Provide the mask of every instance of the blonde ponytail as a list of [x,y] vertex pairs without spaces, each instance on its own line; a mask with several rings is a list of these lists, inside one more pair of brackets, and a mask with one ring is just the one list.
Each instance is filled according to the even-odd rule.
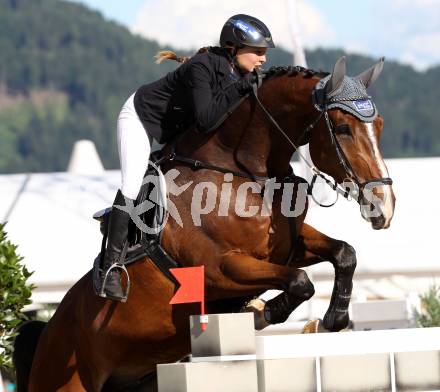
[[163,60],[173,60],[178,62],[183,63],[189,60],[190,57],[185,56],[181,57],[177,56],[173,51],[165,50],[167,51],[160,51],[154,56],[156,60],[156,64],[160,64]]
[[[160,51],[154,56],[156,60],[156,64],[160,64],[163,60],[172,60],[176,61],[180,63],[184,63],[189,60],[192,56],[178,56],[175,52],[168,50],[164,50],[166,51]],[[210,48],[211,47],[203,47],[198,50],[196,54],[208,52]]]

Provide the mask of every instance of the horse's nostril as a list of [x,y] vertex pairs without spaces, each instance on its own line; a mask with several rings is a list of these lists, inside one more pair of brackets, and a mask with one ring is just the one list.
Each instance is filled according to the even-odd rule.
[[371,219],[371,221],[373,229],[377,230],[381,229],[385,229],[385,223],[386,221],[383,215]]

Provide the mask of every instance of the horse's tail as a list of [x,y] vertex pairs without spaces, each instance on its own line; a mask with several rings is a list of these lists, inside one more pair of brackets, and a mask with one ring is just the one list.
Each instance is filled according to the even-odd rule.
[[17,392],[27,392],[28,388],[29,378],[33,360],[39,338],[47,323],[42,321],[34,320],[25,323],[19,327],[17,335],[14,342],[13,363],[15,368],[17,384]]

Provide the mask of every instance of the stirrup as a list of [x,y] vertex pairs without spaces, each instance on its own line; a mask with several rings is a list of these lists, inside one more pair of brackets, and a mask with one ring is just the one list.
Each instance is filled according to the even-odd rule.
[[[127,300],[131,284],[130,278],[128,272],[124,264],[117,262],[110,266],[106,272],[103,281],[102,279],[101,287],[98,294],[101,297],[119,301],[125,303]],[[116,268],[122,270],[125,274],[127,278],[127,284],[123,296],[119,298],[107,295],[105,291],[105,289],[108,277],[110,272]],[[122,287],[122,283],[121,281],[121,285]]]

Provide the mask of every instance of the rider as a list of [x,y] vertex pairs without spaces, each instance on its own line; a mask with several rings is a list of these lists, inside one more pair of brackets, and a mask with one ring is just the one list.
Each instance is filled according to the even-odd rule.
[[[119,115],[117,125],[117,138],[121,169],[122,184],[116,195],[110,215],[107,246],[104,257],[101,285],[107,270],[118,261],[127,238],[130,215],[125,211],[114,206],[125,206],[128,198],[133,202],[137,198],[149,160],[151,139],[155,138],[159,143],[167,142],[192,124],[196,125],[199,132],[206,133],[216,128],[219,120],[240,98],[250,92],[254,83],[258,82],[258,69],[266,60],[266,49],[275,47],[269,30],[263,22],[249,15],[239,14],[228,19],[222,29],[220,37],[220,47],[201,48],[197,54],[189,58],[178,57],[172,51],[158,53],[159,60],[172,59],[184,64],[155,82],[141,86],[125,103]],[[121,283],[121,272],[119,268],[114,268],[109,272],[104,289],[105,297],[120,301],[124,295]]]

